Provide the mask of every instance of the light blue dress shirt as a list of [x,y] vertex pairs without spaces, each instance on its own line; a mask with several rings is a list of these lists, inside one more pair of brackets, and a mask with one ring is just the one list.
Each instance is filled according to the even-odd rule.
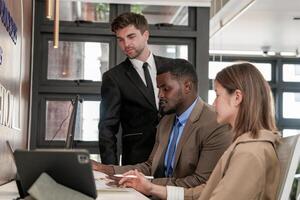
[[[181,125],[179,129],[179,134],[176,143],[176,149],[177,149],[178,142],[179,142],[183,132],[183,130],[188,119],[193,109],[194,108],[199,97],[198,97],[188,109],[182,113],[178,118],[177,114],[176,117],[179,121]],[[168,157],[170,149],[170,144],[174,136],[174,131],[175,123],[174,123],[171,134],[169,140],[167,150],[165,155],[164,164],[165,168],[167,165],[167,163],[169,159]],[[174,170],[174,168],[173,164],[174,164],[175,153],[172,159],[172,161],[171,165]],[[178,120],[174,120],[175,122]],[[176,152],[176,150],[174,151]]]

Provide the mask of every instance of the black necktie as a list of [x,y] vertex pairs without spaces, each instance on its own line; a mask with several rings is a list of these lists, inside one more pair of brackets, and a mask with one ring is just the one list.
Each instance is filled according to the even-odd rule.
[[155,104],[156,103],[155,98],[153,86],[151,79],[151,78],[148,67],[148,63],[146,61],[143,65],[144,74],[146,82],[147,87],[150,95],[153,96],[154,100]]

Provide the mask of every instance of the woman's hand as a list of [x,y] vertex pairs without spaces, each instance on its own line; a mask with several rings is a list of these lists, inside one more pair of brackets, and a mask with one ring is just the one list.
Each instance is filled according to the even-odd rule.
[[137,177],[132,178],[128,177],[123,177],[119,182],[119,184],[124,186],[133,188],[138,191],[146,195],[151,195],[152,191],[153,185],[150,181],[146,179],[142,173],[138,172],[138,170],[131,170],[123,174],[125,176],[129,175],[133,175]]

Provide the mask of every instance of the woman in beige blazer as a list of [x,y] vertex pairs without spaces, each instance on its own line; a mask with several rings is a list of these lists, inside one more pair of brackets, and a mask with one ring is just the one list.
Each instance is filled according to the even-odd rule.
[[216,93],[216,97],[214,104],[217,114],[217,121],[221,123],[229,123],[235,135],[234,141],[218,162],[206,184],[200,185],[194,188],[186,189],[170,186],[165,187],[156,185],[146,180],[142,174],[137,171],[130,171],[124,174],[134,174],[138,178],[123,178],[119,182],[127,187],[132,187],[141,192],[147,195],[152,195],[164,199],[176,200],[183,199],[214,200],[258,200],[275,199],[279,182],[280,166],[275,150],[279,137],[276,130],[272,93],[268,84],[256,67],[249,63],[242,63],[230,66],[224,69],[217,74],[214,84]]

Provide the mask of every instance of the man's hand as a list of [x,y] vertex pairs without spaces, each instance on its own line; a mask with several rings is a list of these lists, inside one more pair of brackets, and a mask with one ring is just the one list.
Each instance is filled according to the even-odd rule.
[[113,167],[111,166],[102,164],[93,160],[91,160],[93,170],[102,172],[108,175],[113,175],[115,173]]

